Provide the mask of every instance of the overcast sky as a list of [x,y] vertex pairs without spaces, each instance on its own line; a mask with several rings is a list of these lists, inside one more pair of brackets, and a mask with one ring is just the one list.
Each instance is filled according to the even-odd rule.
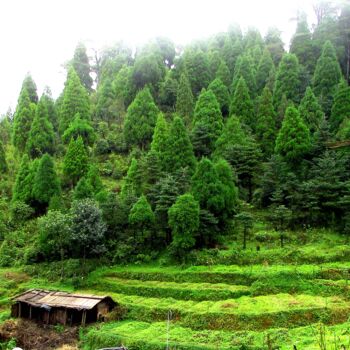
[[239,23],[243,30],[249,26],[256,26],[264,35],[268,27],[275,26],[281,30],[284,41],[288,44],[289,40],[295,29],[296,23],[290,19],[295,18],[298,8],[303,9],[310,14],[310,22],[313,22],[311,0],[183,0],[168,1],[163,0],[0,0],[0,45],[1,49],[0,64],[0,114],[5,113],[9,106],[15,108],[22,81],[27,72],[31,73],[38,87],[39,96],[46,85],[50,87],[55,98],[61,93],[66,73],[61,65],[71,58],[78,41],[84,41],[87,47],[99,48],[121,39],[132,45],[139,45],[158,35],[166,36],[179,44],[185,44],[194,39],[207,37],[221,31],[226,31],[230,23],[235,22]]

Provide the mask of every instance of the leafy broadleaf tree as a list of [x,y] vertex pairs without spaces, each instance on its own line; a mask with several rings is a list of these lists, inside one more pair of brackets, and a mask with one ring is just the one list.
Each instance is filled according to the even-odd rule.
[[71,67],[68,72],[67,79],[63,93],[62,100],[59,110],[59,129],[61,134],[63,134],[70,124],[77,113],[78,113],[82,119],[90,120],[90,102],[89,97],[87,91],[83,86],[75,70]]
[[129,107],[127,113],[124,125],[124,134],[126,142],[131,146],[136,145],[142,149],[146,149],[151,140],[159,111],[148,88],[146,87],[138,93],[136,97]]
[[192,120],[194,107],[194,100],[193,95],[189,81],[187,75],[184,73],[182,73],[180,79],[177,92],[176,105],[176,110],[177,114],[183,118],[187,126],[189,126]]
[[62,137],[62,140],[66,143],[68,143],[72,138],[76,139],[80,136],[83,140],[85,145],[89,145],[92,146],[96,138],[95,133],[93,128],[90,124],[88,120],[84,119],[81,118],[79,113],[77,113],[74,117],[73,121],[69,124],[69,126],[65,131]]
[[26,144],[26,150],[29,155],[33,158],[39,157],[46,153],[53,155],[55,148],[55,136],[53,127],[49,119],[48,114],[47,105],[42,98],[41,98],[36,108],[35,116],[29,133],[28,140]]
[[87,152],[84,145],[82,137],[78,136],[77,140],[71,139],[66,154],[64,158],[63,167],[63,171],[65,175],[71,184],[75,185],[81,177],[83,177],[88,172],[89,166],[89,160]]
[[313,77],[313,90],[327,116],[331,115],[330,114],[334,96],[339,82],[341,78],[341,71],[334,47],[330,41],[326,41],[323,47],[322,53],[320,57],[317,62]]
[[74,69],[77,73],[80,79],[81,83],[85,88],[89,93],[92,89],[93,80],[91,76],[90,77],[91,69],[89,59],[87,55],[86,48],[84,44],[79,42],[75,50],[74,55],[72,62],[72,65]]
[[279,154],[289,162],[295,164],[301,160],[310,150],[311,146],[310,136],[310,132],[308,128],[305,124],[298,111],[295,107],[288,107],[286,113],[286,114],[276,140],[275,152]]
[[216,140],[220,136],[223,126],[223,119],[218,102],[213,92],[209,90],[210,91],[203,90],[198,98],[195,109],[193,124],[192,135],[191,137],[195,152],[198,157],[210,155],[213,152]]
[[59,195],[61,191],[60,184],[59,180],[54,167],[54,163],[52,158],[48,154],[44,154],[40,160],[35,176],[34,181],[33,190],[33,196],[36,202],[38,202],[38,208],[39,212],[45,211],[48,206],[50,201],[53,196]]
[[337,90],[334,97],[334,101],[332,106],[330,119],[329,119],[331,131],[336,132],[338,131],[339,127],[345,118],[350,117],[350,88],[344,79],[343,79],[338,86]]
[[194,198],[192,194],[186,193],[185,195],[179,196],[174,204],[170,208],[168,212],[169,221],[169,225],[172,231],[172,241],[170,248],[175,257],[179,259],[183,259],[185,255],[190,249],[194,247],[196,240],[195,238],[199,227],[199,214],[200,210],[198,202]]
[[208,90],[211,90],[215,95],[218,102],[219,103],[222,115],[225,117],[228,115],[229,111],[229,106],[230,98],[228,89],[219,78],[217,78],[211,82],[208,87]]

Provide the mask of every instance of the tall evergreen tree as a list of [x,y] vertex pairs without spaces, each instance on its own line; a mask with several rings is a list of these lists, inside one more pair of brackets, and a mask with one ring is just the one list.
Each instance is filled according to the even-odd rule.
[[252,101],[250,97],[249,90],[245,81],[243,77],[241,77],[238,83],[231,102],[230,110],[230,114],[238,116],[244,124],[248,126],[253,129],[255,122],[254,113],[254,109]]
[[275,152],[279,154],[289,162],[294,164],[299,161],[310,151],[311,145],[310,136],[310,132],[308,128],[305,124],[298,111],[295,107],[288,107],[286,113],[286,114],[276,140]]
[[302,92],[301,89],[300,73],[300,69],[297,57],[293,54],[286,53],[283,57],[280,63],[277,71],[273,97],[274,103],[275,108],[277,108],[284,94],[287,99],[292,101],[297,104],[299,104]]
[[229,106],[230,98],[228,89],[223,83],[220,79],[217,78],[211,82],[208,87],[208,90],[210,90],[214,93],[217,100],[220,106],[221,112],[224,117],[228,116],[229,110]]
[[334,101],[332,106],[330,119],[329,119],[331,131],[335,132],[338,130],[344,119],[350,116],[350,88],[343,78],[338,86],[338,87],[334,97]]
[[164,164],[164,169],[168,172],[173,174],[178,171],[182,168],[186,168],[191,175],[193,173],[195,168],[196,162],[194,154],[192,145],[186,128],[181,118],[177,116],[175,116],[170,128],[168,140],[164,152],[163,160]]
[[91,69],[91,68],[85,45],[82,43],[78,43],[78,44],[75,50],[74,55],[72,62],[72,65],[74,69],[78,75],[82,85],[84,86],[87,91],[91,91],[92,89],[93,80],[90,75]]
[[157,119],[156,125],[155,126],[151,144],[151,150],[157,153],[159,158],[160,158],[167,146],[169,134],[169,130],[167,122],[164,117],[163,113],[159,113]]
[[271,73],[272,72],[270,71],[275,69],[273,61],[270,52],[266,49],[265,49],[260,59],[257,70],[256,77],[257,92],[260,94],[267,83],[269,79]]
[[79,113],[81,118],[86,120],[90,119],[90,103],[88,94],[86,90],[81,83],[79,77],[74,69],[71,67],[68,72],[67,79],[63,93],[62,100],[59,111],[59,129],[61,134],[63,134],[76,114]]
[[47,153],[52,155],[55,150],[55,137],[54,130],[48,115],[47,104],[42,96],[36,108],[36,113],[29,133],[28,140],[26,144],[26,150],[29,155],[33,158],[40,157],[44,154]]
[[238,56],[242,53],[243,49],[242,47],[241,40],[237,39],[233,40],[229,37],[228,36],[225,40],[224,45],[222,50],[222,54],[226,64],[231,74],[233,74]]
[[284,48],[284,44],[281,38],[281,31],[276,28],[272,27],[270,28],[269,28],[266,35],[264,39],[267,50],[269,51],[273,60],[275,66],[276,65],[277,66],[282,58],[285,52]]
[[69,144],[66,154],[64,158],[63,167],[63,171],[65,175],[69,180],[72,185],[75,185],[81,177],[83,177],[87,172],[89,168],[89,159],[81,135],[75,140],[72,138]]
[[331,115],[330,114],[334,96],[338,84],[341,78],[341,70],[337,58],[335,50],[333,46],[330,41],[327,41],[323,47],[322,53],[320,57],[317,62],[313,78],[313,90],[327,116]]
[[[5,151],[3,145],[3,144],[0,139],[0,174],[2,175],[7,172],[8,168],[6,160],[6,156]],[[1,175],[0,177],[1,179]]]
[[90,198],[92,198],[94,193],[94,189],[93,188],[87,180],[85,176],[84,176],[80,178],[77,184],[74,189],[73,196],[74,200],[80,200]]
[[138,93],[135,99],[128,108],[126,117],[124,125],[124,134],[126,142],[130,145],[136,145],[143,149],[147,147],[152,138],[153,133],[159,111],[148,88],[146,87]]
[[299,61],[299,63],[306,67],[309,73],[313,73],[315,62],[313,50],[312,36],[307,22],[307,18],[305,13],[300,13],[297,20],[297,24],[296,31],[293,36],[291,40],[290,49],[290,53],[295,54]]
[[322,109],[317,100],[313,92],[311,87],[308,87],[302,100],[299,106],[299,111],[300,115],[312,134],[314,134],[319,128],[324,116]]
[[25,89],[27,92],[31,103],[35,103],[36,104],[38,102],[37,87],[33,79],[29,73],[28,73],[25,78],[22,84],[22,86],[20,94],[20,96]]
[[258,102],[258,107],[256,129],[257,139],[260,144],[264,154],[268,157],[272,155],[274,150],[275,141],[276,135],[276,119],[275,112],[273,106],[272,99],[272,95],[269,89],[265,87],[260,98]]
[[198,157],[205,155],[210,155],[214,149],[216,140],[219,137],[223,127],[223,120],[219,105],[213,92],[209,90],[210,91],[203,90],[200,95],[197,101],[194,114],[193,127],[191,137],[195,152]]
[[20,201],[28,203],[31,197],[31,193],[32,189],[29,179],[31,172],[31,168],[29,158],[27,154],[24,154],[22,158],[19,170],[17,173],[15,182],[13,190],[13,195],[12,200],[13,202]]
[[46,107],[48,111],[48,117],[56,133],[58,130],[58,117],[54,100],[53,100],[51,91],[49,87],[45,87],[43,94],[41,97],[41,99],[46,106]]
[[62,140],[66,143],[68,143],[72,138],[76,139],[80,136],[83,140],[85,145],[89,145],[92,146],[95,140],[96,136],[93,128],[88,120],[84,119],[81,118],[79,113],[77,113],[67,129],[65,131],[62,136]]
[[33,187],[32,191],[34,199],[39,203],[39,208],[43,210],[47,208],[49,204],[50,200],[53,196],[58,196],[61,192],[59,180],[54,167],[54,163],[52,158],[48,154],[44,154],[40,160],[37,171],[35,175]]
[[217,78],[221,80],[227,88],[229,88],[232,80],[230,71],[227,65],[224,61],[221,61],[221,62],[216,73],[215,78]]
[[184,72],[181,76],[177,92],[176,106],[176,110],[177,114],[181,116],[184,120],[186,125],[189,126],[192,120],[193,113],[194,107],[194,100],[190,84],[187,76]]
[[255,77],[253,69],[253,63],[251,58],[249,55],[245,54],[238,57],[234,72],[233,79],[231,87],[231,92],[234,93],[241,78],[245,80],[247,86],[248,86],[251,96],[254,97],[256,93],[256,84]]
[[124,110],[124,104],[120,109],[120,102],[117,97],[113,88],[113,83],[111,78],[107,76],[99,86],[97,91],[97,95],[96,114],[98,118],[107,122],[111,122],[116,121],[118,117],[121,109]]
[[131,162],[121,190],[121,196],[124,200],[128,197],[133,197],[137,198],[141,195],[142,191],[142,176],[141,171],[138,160],[134,158],[133,158]]

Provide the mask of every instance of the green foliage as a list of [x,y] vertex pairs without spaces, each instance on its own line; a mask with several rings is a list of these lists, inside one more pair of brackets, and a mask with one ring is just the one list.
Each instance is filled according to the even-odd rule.
[[169,135],[168,125],[162,113],[158,113],[157,121],[155,126],[151,144],[151,151],[156,152],[160,160],[163,155],[163,153],[166,149]]
[[223,61],[222,60],[216,72],[215,78],[217,78],[221,80],[227,88],[229,88],[231,83],[231,74],[227,64]]
[[297,109],[293,107],[288,107],[280,130],[277,137],[276,142],[275,152],[279,154],[287,160],[294,163],[300,161],[304,155],[310,151],[311,144],[310,137],[310,132],[308,128],[305,124],[300,115]]
[[194,107],[194,99],[190,84],[187,75],[182,73],[180,79],[177,92],[176,105],[176,112],[184,119],[187,126],[189,126],[192,120],[193,113]]
[[194,198],[192,194],[188,193],[178,197],[175,203],[170,208],[168,212],[169,221],[169,225],[172,231],[172,237],[173,239],[170,248],[177,257],[183,258],[188,251],[195,245],[195,238],[199,225],[199,204]]
[[229,104],[230,100],[229,93],[228,89],[219,78],[217,78],[211,82],[208,87],[208,90],[210,90],[214,93],[217,100],[220,106],[221,112],[224,117],[228,115],[229,111]]
[[331,111],[330,119],[329,119],[331,131],[337,132],[344,119],[350,116],[350,88],[346,82],[342,80],[339,85],[335,94],[333,103]]
[[15,182],[13,190],[13,194],[12,201],[14,202],[18,201],[27,202],[30,200],[31,196],[31,185],[29,180],[30,174],[30,166],[29,157],[25,154],[22,158],[19,170],[17,173]]
[[267,33],[264,39],[266,47],[269,51],[273,60],[274,64],[274,65],[278,65],[285,52],[284,47],[284,43],[282,40],[281,35],[281,31],[274,27],[268,29]]
[[8,168],[8,166],[6,160],[6,156],[5,151],[3,145],[3,144],[0,139],[0,171],[1,177],[7,172]]
[[254,110],[252,100],[251,101],[249,90],[245,81],[243,77],[241,77],[238,82],[231,102],[230,111],[230,115],[235,115],[240,118],[241,122],[252,129],[254,129],[255,120],[254,115]]
[[46,209],[52,197],[60,194],[61,190],[59,180],[55,171],[53,159],[47,154],[46,154],[41,157],[35,176],[33,187],[32,191],[34,199],[39,202],[41,206],[42,206]]
[[151,94],[149,88],[146,87],[138,93],[135,99],[128,108],[124,126],[124,134],[126,142],[130,145],[136,145],[144,149],[147,147],[151,140],[156,122],[157,117],[159,110],[154,102]]
[[85,46],[83,43],[79,43],[75,49],[74,54],[74,56],[71,63],[74,69],[79,77],[80,80],[82,85],[84,86],[87,91],[91,91],[92,87],[93,81],[90,75],[91,69]]
[[333,99],[336,89],[341,77],[341,70],[337,59],[335,50],[333,46],[330,41],[326,41],[323,47],[321,55],[317,62],[312,81],[313,85],[313,90],[327,116],[330,115]]
[[263,89],[267,83],[269,79],[271,72],[275,70],[274,64],[269,50],[265,49],[262,56],[261,56],[257,69],[256,78],[257,92],[260,94]]
[[277,108],[284,94],[288,100],[292,101],[297,104],[300,102],[302,92],[301,89],[302,89],[300,77],[300,67],[296,55],[289,53],[283,55],[276,74],[276,79],[274,89],[274,94],[273,99],[275,108]]
[[311,88],[312,87],[308,87],[302,100],[299,106],[299,112],[304,122],[310,130],[311,134],[314,134],[319,128],[324,116],[322,109],[317,100]]
[[49,118],[47,106],[47,101],[46,103],[42,96],[36,108],[36,113],[33,122],[31,126],[26,145],[26,150],[29,155],[33,158],[40,157],[44,154],[47,153],[52,155],[55,150],[55,136],[53,127]]
[[137,159],[133,158],[131,161],[130,165],[121,190],[121,197],[125,199],[131,196],[136,198],[140,196],[142,191],[142,181],[140,168]]
[[231,92],[234,93],[237,91],[237,87],[242,78],[245,81],[251,95],[253,98],[255,95],[257,90],[256,85],[255,77],[253,67],[252,57],[246,54],[238,57],[236,65],[234,71],[233,79],[231,87]]
[[165,110],[174,111],[177,99],[178,88],[179,89],[177,80],[172,77],[171,72],[170,70],[166,76],[165,80],[161,85],[160,89],[159,96],[160,103]]
[[69,126],[65,131],[63,134],[62,139],[65,143],[68,143],[72,138],[76,140],[79,136],[83,139],[85,145],[87,145],[92,146],[94,142],[96,137],[95,134],[93,127],[90,125],[89,121],[85,119],[81,119],[80,115],[78,112],[74,117],[73,121],[69,124]]
[[46,106],[48,113],[48,118],[51,123],[56,133],[58,130],[58,117],[54,100],[53,101],[51,90],[47,87],[46,87],[40,99]]
[[223,120],[219,105],[213,92],[209,90],[203,90],[198,99],[196,104],[193,123],[192,136],[191,136],[193,145],[195,152],[198,157],[205,155],[205,156],[209,155],[213,152],[216,141],[220,135],[223,127]]
[[63,171],[65,175],[73,185],[77,183],[77,181],[87,173],[89,166],[89,160],[87,152],[84,146],[83,140],[81,136],[78,136],[77,140],[71,139],[64,159],[63,166]]
[[88,94],[86,90],[83,86],[76,72],[72,66],[68,72],[67,78],[64,89],[63,93],[62,100],[59,110],[59,129],[61,134],[63,134],[73,120],[78,112],[82,119],[89,120],[90,118],[90,103]]
[[28,93],[28,97],[29,97],[31,103],[35,103],[36,104],[38,102],[37,87],[33,79],[29,73],[28,73],[23,81],[21,90],[20,95],[21,96],[24,91],[24,90]]
[[84,176],[82,177],[81,177],[76,186],[74,189],[74,191],[73,196],[74,200],[80,200],[93,197],[94,190],[90,183],[87,180],[85,176]]

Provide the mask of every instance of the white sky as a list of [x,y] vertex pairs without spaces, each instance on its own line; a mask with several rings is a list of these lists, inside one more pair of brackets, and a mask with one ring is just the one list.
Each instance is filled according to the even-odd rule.
[[297,24],[290,19],[295,17],[298,8],[312,14],[311,0],[176,0],[172,1],[162,0],[0,0],[0,46],[1,50],[0,61],[0,114],[5,113],[10,105],[14,111],[23,79],[26,73],[30,71],[38,87],[39,96],[46,85],[50,87],[55,98],[60,94],[65,78],[65,71],[61,65],[72,57],[77,42],[81,40],[89,47],[99,48],[122,39],[132,45],[141,44],[158,35],[167,36],[176,43],[185,44],[194,39],[207,37],[221,31],[226,31],[230,23],[235,22],[239,23],[243,30],[249,26],[257,27],[264,35],[268,27],[275,26],[281,30],[284,41],[288,44]]

